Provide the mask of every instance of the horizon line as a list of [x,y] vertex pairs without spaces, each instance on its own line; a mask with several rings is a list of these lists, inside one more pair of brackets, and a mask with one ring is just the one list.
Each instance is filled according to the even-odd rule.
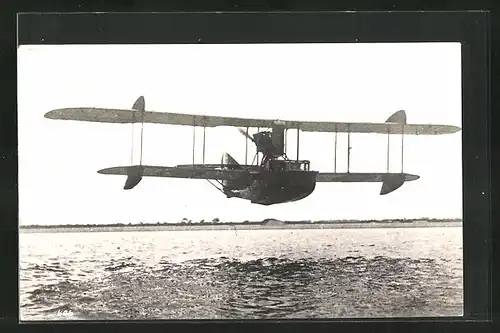
[[203,225],[214,224],[218,225],[225,224],[231,224],[235,225],[242,224],[262,224],[268,222],[274,221],[286,224],[292,224],[335,223],[355,223],[386,222],[416,222],[420,221],[435,222],[454,222],[463,221],[463,219],[458,217],[453,218],[412,218],[362,219],[342,219],[320,220],[282,220],[271,218],[265,219],[261,221],[251,221],[247,220],[238,222],[231,222],[216,220],[214,219],[206,221],[205,220],[195,221],[189,220],[177,222],[168,222],[164,221],[150,222],[129,222],[125,223],[121,222],[93,224],[39,224],[19,225],[19,229],[34,227],[99,227],[122,226],[146,226],[169,225]]

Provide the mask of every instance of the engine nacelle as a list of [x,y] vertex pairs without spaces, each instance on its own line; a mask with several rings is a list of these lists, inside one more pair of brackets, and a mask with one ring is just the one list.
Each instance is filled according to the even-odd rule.
[[277,156],[282,156],[284,153],[284,143],[285,131],[283,126],[273,126],[272,131],[265,131],[254,134],[253,136],[257,149],[257,151],[263,153],[264,155]]

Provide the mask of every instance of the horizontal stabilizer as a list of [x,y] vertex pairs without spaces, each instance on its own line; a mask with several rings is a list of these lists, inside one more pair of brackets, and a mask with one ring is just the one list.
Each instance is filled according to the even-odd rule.
[[417,175],[402,173],[318,173],[316,179],[317,182],[382,182],[382,186],[380,194],[383,195],[393,192],[400,187],[407,181],[413,181],[421,178]]

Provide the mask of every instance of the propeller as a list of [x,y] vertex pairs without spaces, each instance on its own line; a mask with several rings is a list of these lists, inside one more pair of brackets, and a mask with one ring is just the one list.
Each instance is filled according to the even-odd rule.
[[238,129],[238,130],[241,134],[249,139],[253,142],[255,143],[255,142],[254,138],[247,133],[245,129],[239,128]]

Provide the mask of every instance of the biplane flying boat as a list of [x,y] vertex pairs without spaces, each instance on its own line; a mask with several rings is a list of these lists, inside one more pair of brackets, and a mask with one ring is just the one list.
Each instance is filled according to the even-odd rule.
[[[419,176],[403,172],[404,135],[437,135],[457,132],[461,129],[455,125],[407,124],[405,110],[397,111],[383,123],[360,123],[275,120],[267,119],[249,119],[146,111],[144,97],[140,96],[130,109],[88,108],[72,108],[56,109],[45,114],[45,118],[67,120],[112,123],[141,123],[140,163],[103,169],[97,172],[101,174],[127,176],[124,189],[129,190],[139,184],[143,177],[168,177],[207,180],[229,198],[235,197],[248,200],[256,204],[269,205],[295,201],[305,198],[313,192],[317,182],[382,182],[381,195],[391,193],[408,181],[418,180]],[[193,160],[191,164],[178,165],[174,167],[142,165],[143,129],[144,123],[193,126]],[[350,162],[350,133],[372,133],[387,134],[387,173],[353,173],[349,172]],[[205,164],[205,128],[219,126],[235,126],[245,137],[245,164],[240,164],[228,154],[224,153],[220,164]],[[335,132],[334,144],[335,146],[334,171],[326,173],[310,170],[310,160],[299,160],[300,131],[311,132]],[[390,134],[401,134],[401,173],[389,173]],[[347,172],[337,172],[337,133],[347,133]],[[203,127],[203,164],[195,164],[195,127]],[[295,159],[288,159],[286,152],[286,134],[287,130],[296,130],[297,150]],[[256,153],[251,164],[247,164],[249,139],[256,145]],[[257,133],[251,136],[248,132],[249,128],[257,128]]]

